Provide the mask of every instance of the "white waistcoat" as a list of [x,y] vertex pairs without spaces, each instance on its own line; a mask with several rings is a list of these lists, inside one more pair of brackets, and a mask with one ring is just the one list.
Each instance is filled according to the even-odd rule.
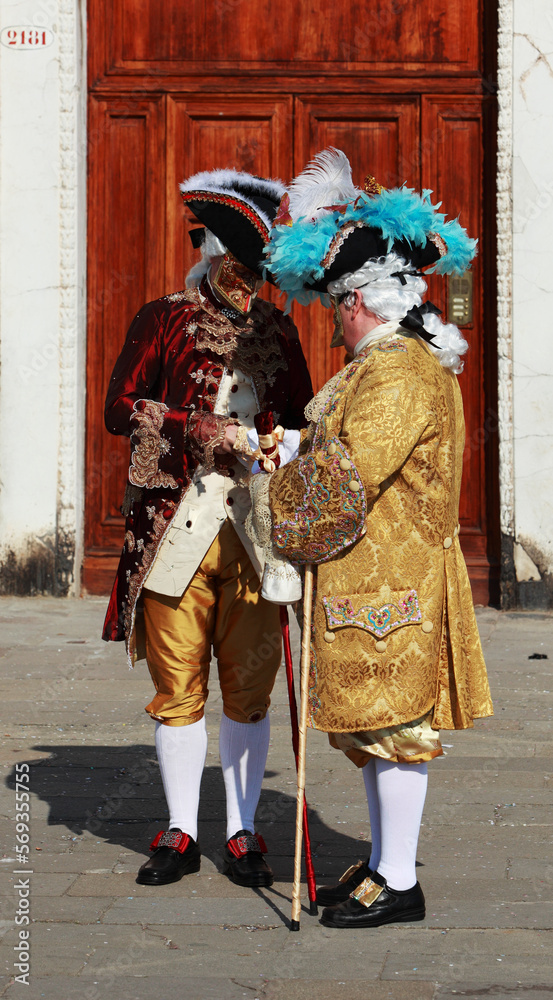
[[[182,595],[226,519],[230,520],[245,548],[260,579],[263,572],[263,552],[249,540],[244,529],[244,523],[250,508],[249,473],[237,460],[233,467],[234,475],[231,479],[214,470],[197,469],[190,487],[184,495],[172,524],[163,541],[144,584],[146,589],[169,596]],[[233,416],[249,429],[254,426],[254,416],[259,408],[251,380],[237,369],[231,374],[225,368],[214,409],[215,414]]]

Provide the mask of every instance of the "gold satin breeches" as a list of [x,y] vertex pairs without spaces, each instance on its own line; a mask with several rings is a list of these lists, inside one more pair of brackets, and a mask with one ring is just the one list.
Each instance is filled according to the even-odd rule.
[[419,763],[430,760],[443,754],[439,733],[431,728],[432,710],[418,720],[372,731],[337,733],[328,733],[330,745],[343,751],[358,767],[363,767],[373,755],[397,763]]
[[264,717],[270,704],[270,695],[281,659],[281,638],[278,607],[261,597],[261,584],[247,553],[231,523],[226,520],[182,596],[170,597],[144,589],[143,596],[147,662],[157,693],[146,709],[152,718],[171,726],[183,726],[197,721],[204,715],[212,650],[217,660],[219,679],[225,714],[234,721],[255,723]]

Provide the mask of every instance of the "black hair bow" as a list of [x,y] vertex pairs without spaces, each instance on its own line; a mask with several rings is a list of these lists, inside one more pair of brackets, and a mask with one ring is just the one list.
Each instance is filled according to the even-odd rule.
[[424,319],[427,314],[441,315],[441,311],[436,305],[431,302],[426,302],[419,307],[415,306],[409,310],[404,318],[400,321],[400,325],[407,330],[416,334],[430,344],[434,340],[434,335],[430,334],[424,327]]

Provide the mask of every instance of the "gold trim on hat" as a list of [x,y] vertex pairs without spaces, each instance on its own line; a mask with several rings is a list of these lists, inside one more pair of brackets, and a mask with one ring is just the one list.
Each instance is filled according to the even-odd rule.
[[327,252],[320,265],[326,270],[328,269],[335,259],[344,242],[356,228],[363,228],[365,223],[353,220],[346,223],[337,233],[333,239]]

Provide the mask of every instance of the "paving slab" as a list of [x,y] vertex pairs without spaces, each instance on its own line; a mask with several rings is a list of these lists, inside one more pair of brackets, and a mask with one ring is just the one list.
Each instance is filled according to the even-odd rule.
[[392,984],[371,982],[369,991],[365,982],[353,980],[290,979],[278,980],[274,979],[268,982],[261,992],[258,1000],[316,1000],[376,1000],[435,1000],[435,983],[410,983],[406,984],[396,983]]
[[[173,1000],[177,998],[187,1000],[257,1000],[264,1000],[265,996],[257,980],[241,977],[236,983],[230,979],[187,976],[184,994],[182,984],[176,983],[174,977],[162,975],[138,976],[129,972],[124,975],[107,977],[92,981],[75,977],[71,980],[71,995],[67,995],[68,981],[66,977],[36,977],[29,988],[15,984],[0,994],[10,1000],[68,1000],[154,1000]],[[394,996],[390,1000],[404,1000]],[[419,1000],[416,996],[411,1000]],[[426,996],[419,999],[426,1000]]]
[[525,987],[519,984],[507,986],[494,985],[483,987],[477,982],[471,985],[467,980],[466,986],[456,988],[448,987],[439,987],[434,996],[434,1000],[484,1000],[551,1000],[552,993],[551,986],[536,984]]

